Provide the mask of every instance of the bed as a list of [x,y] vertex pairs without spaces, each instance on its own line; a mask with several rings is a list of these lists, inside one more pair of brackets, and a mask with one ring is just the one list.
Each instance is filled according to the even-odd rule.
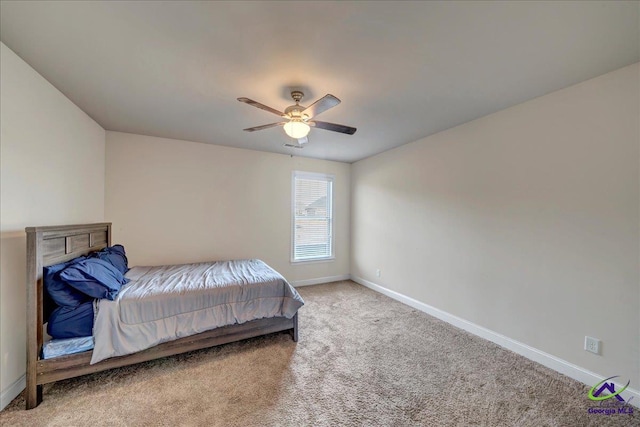
[[[258,260],[233,261],[176,266],[134,267],[127,274],[127,284],[113,301],[102,299],[95,303],[96,310],[94,335],[104,337],[87,347],[92,349],[73,354],[44,357],[43,348],[45,341],[44,327],[46,321],[43,271],[45,267],[57,265],[111,247],[111,222],[62,226],[27,227],[27,365],[25,399],[27,410],[36,407],[42,400],[42,385],[52,382],[186,352],[282,331],[290,332],[294,341],[298,341],[298,319],[297,310],[303,303],[293,288],[276,272]],[[211,292],[220,292],[221,283],[232,279],[239,283],[221,297],[230,299],[233,292],[244,297],[241,302],[225,301],[226,311],[215,311]],[[163,303],[154,292],[158,282],[180,299],[178,303]],[[277,280],[278,275],[285,284],[281,286],[283,294],[291,293],[278,304],[269,290]],[[206,276],[216,290],[201,289],[189,275],[197,274]],[[256,314],[256,304],[260,305],[263,311]],[[194,311],[193,304],[199,304]],[[132,336],[137,338],[126,341]]]

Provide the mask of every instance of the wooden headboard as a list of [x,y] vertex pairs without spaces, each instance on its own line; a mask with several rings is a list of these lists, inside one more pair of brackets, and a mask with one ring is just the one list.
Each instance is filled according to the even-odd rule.
[[[43,343],[43,267],[61,263],[111,245],[111,223],[94,223],[88,224],[57,226],[29,227],[25,229],[27,236],[27,375],[32,376],[31,381],[35,384],[36,364],[40,356]],[[40,402],[42,389],[38,387],[38,393]],[[32,398],[35,396],[27,396],[27,399]]]
[[103,248],[110,245],[111,235],[111,223],[95,223],[93,224],[84,224],[59,226],[27,227],[25,230],[27,234],[27,261],[34,259],[42,262],[41,267],[49,266],[70,260],[77,257]]

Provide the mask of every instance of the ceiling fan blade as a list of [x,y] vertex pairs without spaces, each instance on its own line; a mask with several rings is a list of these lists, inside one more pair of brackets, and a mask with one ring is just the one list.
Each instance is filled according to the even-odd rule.
[[305,136],[305,137],[297,139],[298,144],[301,146],[309,142],[308,136]]
[[258,126],[244,129],[244,131],[252,132],[255,131],[266,129],[273,127],[280,126],[284,125],[286,122],[279,122],[277,123],[266,124],[264,125]]
[[310,119],[329,109],[338,105],[341,101],[336,97],[330,94],[328,94],[318,100],[301,112],[303,115],[307,114]]
[[240,97],[242,98],[237,98],[238,101],[242,102],[261,109],[272,113],[282,117],[284,116],[284,113],[267,106],[256,101],[249,99],[250,98]]
[[333,131],[346,134],[352,135],[356,132],[356,128],[338,124],[331,123],[320,121],[309,121],[308,123],[312,126],[322,129]]

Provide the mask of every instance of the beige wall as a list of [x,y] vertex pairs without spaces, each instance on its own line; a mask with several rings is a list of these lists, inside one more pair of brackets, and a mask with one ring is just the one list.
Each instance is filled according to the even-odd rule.
[[[352,274],[519,341],[604,376],[618,375],[638,386],[640,382],[639,176],[640,115],[639,100],[639,65],[635,64],[353,164],[352,173]],[[584,335],[595,336],[603,341],[601,357],[583,351]]]
[[26,336],[26,289],[25,284],[26,256],[24,227],[31,226],[103,221],[104,208],[105,131],[6,46],[0,42],[0,205],[1,259],[0,286],[0,377],[1,407],[22,390],[21,379],[25,372]]
[[[261,258],[293,282],[345,275],[349,275],[350,164],[323,161],[255,151],[107,131],[106,206],[106,219],[114,223],[113,241],[122,243],[126,248],[130,261],[133,265],[176,263],[239,258]],[[335,261],[294,265],[290,264],[291,224],[291,173],[295,170],[335,174]]]

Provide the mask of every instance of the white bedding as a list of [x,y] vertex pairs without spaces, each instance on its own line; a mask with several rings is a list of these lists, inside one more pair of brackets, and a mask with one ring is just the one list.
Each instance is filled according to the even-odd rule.
[[278,273],[262,261],[254,259],[154,267],[133,267],[126,275],[131,281],[123,287],[114,301],[100,300],[97,305],[93,334],[95,342],[91,364],[112,357],[134,353],[164,342],[206,331],[217,327],[245,322],[261,318],[282,317],[291,318],[304,303],[297,291]]

